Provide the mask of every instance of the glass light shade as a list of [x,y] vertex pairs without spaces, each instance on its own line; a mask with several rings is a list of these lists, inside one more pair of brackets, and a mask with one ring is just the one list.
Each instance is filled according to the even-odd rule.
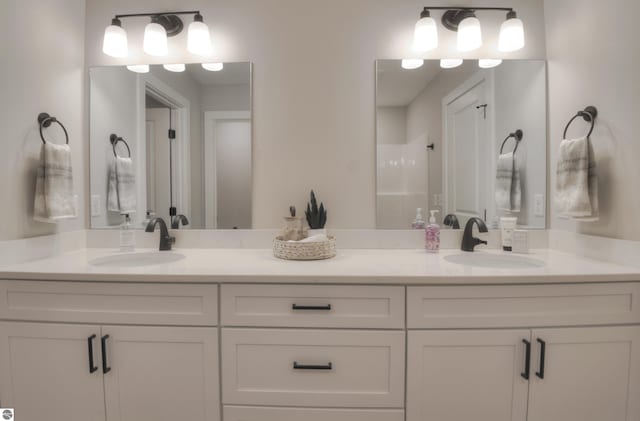
[[223,70],[224,64],[222,63],[202,63],[202,66],[205,70],[210,71],[219,71]]
[[502,52],[513,52],[522,49],[525,44],[524,30],[523,23],[519,18],[511,18],[502,23],[500,31],[498,50]]
[[488,69],[489,68],[493,68],[498,66],[502,63],[503,59],[480,59],[478,63],[480,68]]
[[168,51],[166,30],[159,24],[151,21],[145,28],[143,44],[143,49],[145,53],[154,56],[165,56]]
[[451,69],[459,66],[463,64],[463,59],[453,58],[449,58],[451,59],[441,59],[440,62],[440,67],[444,69]]
[[105,29],[103,41],[103,53],[109,56],[117,58],[125,58],[128,54],[128,44],[126,31],[120,26],[112,24]]
[[423,59],[402,59],[401,66],[404,69],[410,70],[419,68],[423,65],[424,61]]
[[468,17],[461,21],[458,27],[457,46],[458,51],[465,52],[476,50],[482,46],[482,34],[480,22],[476,17]]
[[424,17],[419,19],[415,26],[413,45],[413,50],[419,52],[426,52],[437,48],[438,44],[438,35],[436,21],[430,17]]
[[187,49],[190,53],[198,55],[207,55],[211,53],[211,42],[209,29],[207,25],[200,21],[194,21],[189,24],[188,31]]
[[163,67],[165,70],[173,72],[181,72],[185,71],[186,67],[185,64],[164,64]]
[[139,65],[126,65],[127,69],[133,72],[140,73],[148,73],[149,71],[149,65],[145,64],[141,64]]

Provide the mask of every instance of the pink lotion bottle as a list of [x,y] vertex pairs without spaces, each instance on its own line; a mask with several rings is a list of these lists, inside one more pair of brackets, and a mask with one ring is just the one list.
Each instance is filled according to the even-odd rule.
[[440,246],[440,226],[436,222],[435,214],[439,210],[430,210],[431,215],[429,219],[429,223],[425,229],[425,247],[427,252],[434,253],[438,253]]

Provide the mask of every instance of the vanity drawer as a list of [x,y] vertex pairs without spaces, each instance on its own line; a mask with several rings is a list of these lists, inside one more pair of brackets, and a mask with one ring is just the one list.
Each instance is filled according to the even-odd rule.
[[145,284],[36,281],[0,281],[0,319],[66,322],[122,324],[173,325],[212,326],[217,324],[217,309],[218,285]]
[[375,410],[357,409],[313,408],[260,407],[224,406],[223,411],[223,420],[228,421],[339,421],[404,421],[404,410],[389,410],[381,409]]
[[286,285],[244,285],[223,285],[221,291],[221,324],[228,326],[284,327],[369,328],[404,328],[404,308],[405,294],[404,287],[368,286]]
[[424,328],[527,327],[592,325],[640,323],[640,283],[602,283],[598,284],[529,285],[509,286],[409,287],[407,291],[407,323],[409,329]]
[[404,404],[404,377],[405,331],[303,330],[246,329],[222,329],[222,383],[224,403],[238,405],[268,405],[277,406],[402,408]]

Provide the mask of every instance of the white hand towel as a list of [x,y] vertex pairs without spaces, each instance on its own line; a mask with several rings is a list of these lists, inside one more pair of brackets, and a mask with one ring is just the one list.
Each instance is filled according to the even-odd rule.
[[598,186],[595,158],[590,140],[586,137],[569,140],[561,140],[556,173],[556,191],[555,198],[557,207],[561,217],[574,219],[580,221],[597,221],[599,217]]
[[130,157],[117,157],[111,162],[109,170],[108,185],[107,202],[108,210],[122,214],[130,214],[136,212],[136,194],[135,173],[133,163]]
[[513,152],[499,155],[497,165],[495,197],[497,208],[500,210],[512,212],[519,212],[521,205],[521,189],[520,172],[518,166],[516,157]]
[[51,143],[46,143],[41,147],[40,163],[37,171],[35,196],[34,201],[34,219],[43,222],[54,223],[61,219],[75,218],[77,216],[76,201],[73,188],[73,179],[70,148],[68,144],[59,145]]

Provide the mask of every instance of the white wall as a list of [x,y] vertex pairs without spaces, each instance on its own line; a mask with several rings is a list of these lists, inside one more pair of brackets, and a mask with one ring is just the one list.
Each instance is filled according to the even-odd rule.
[[[0,5],[0,47],[2,64],[0,68],[0,90],[3,100],[0,122],[2,133],[0,140],[0,196],[2,200],[2,209],[0,213],[0,240],[5,240],[44,235],[57,232],[84,228],[86,224],[84,207],[87,167],[85,157],[87,141],[86,137],[84,47],[85,27],[85,9],[83,0],[1,0]],[[35,186],[35,173],[41,145],[36,118],[40,112],[47,112],[59,118],[69,132],[74,174],[74,188],[79,197],[79,215],[77,219],[65,221],[56,225],[33,222],[33,198]],[[65,140],[59,128],[54,125],[45,134],[58,143]]]
[[233,84],[231,85],[214,85],[204,86],[201,93],[201,107],[203,111],[251,111],[251,84]]
[[[599,111],[596,127],[591,137],[596,154],[599,177],[600,205],[601,217],[598,223],[577,223],[559,219],[556,210],[551,205],[551,228],[604,236],[635,240],[640,240],[640,186],[640,50],[637,44],[640,37],[640,28],[637,24],[637,18],[640,14],[640,2],[624,0],[599,1],[593,0],[544,0],[548,50],[551,192],[554,192],[557,150],[565,124],[577,111],[588,105],[595,105]],[[579,123],[569,132],[568,137],[582,135],[586,125]]]
[[406,144],[407,142],[406,128],[407,124],[407,107],[397,107],[381,106],[376,109],[377,115],[376,123],[377,127],[376,131],[377,141],[377,145],[390,144]]
[[[414,25],[422,5],[412,0],[190,0],[186,1],[170,0],[87,0],[87,65],[125,64],[124,60],[113,59],[101,53],[103,30],[115,13],[178,9],[200,9],[212,32],[215,53],[206,61],[250,61],[254,63],[253,114],[254,155],[253,190],[254,228],[279,227],[291,203],[301,209],[307,200],[309,191],[312,187],[329,210],[329,227],[375,228],[375,58],[401,58],[409,53]],[[545,58],[542,0],[495,0],[490,5],[515,7],[527,26],[527,47],[511,58]],[[482,14],[487,46],[473,53],[468,57],[495,56],[499,24],[504,18],[503,13]],[[131,56],[127,62],[153,62],[141,50],[144,19],[122,20],[128,32]],[[163,60],[169,62],[192,62],[201,60],[185,52],[186,33],[170,40],[170,55]],[[454,34],[441,31],[442,47],[428,55],[434,57],[449,55],[455,44]],[[474,0],[466,4],[488,5],[487,1]],[[458,5],[456,0],[442,0],[441,4]]]

